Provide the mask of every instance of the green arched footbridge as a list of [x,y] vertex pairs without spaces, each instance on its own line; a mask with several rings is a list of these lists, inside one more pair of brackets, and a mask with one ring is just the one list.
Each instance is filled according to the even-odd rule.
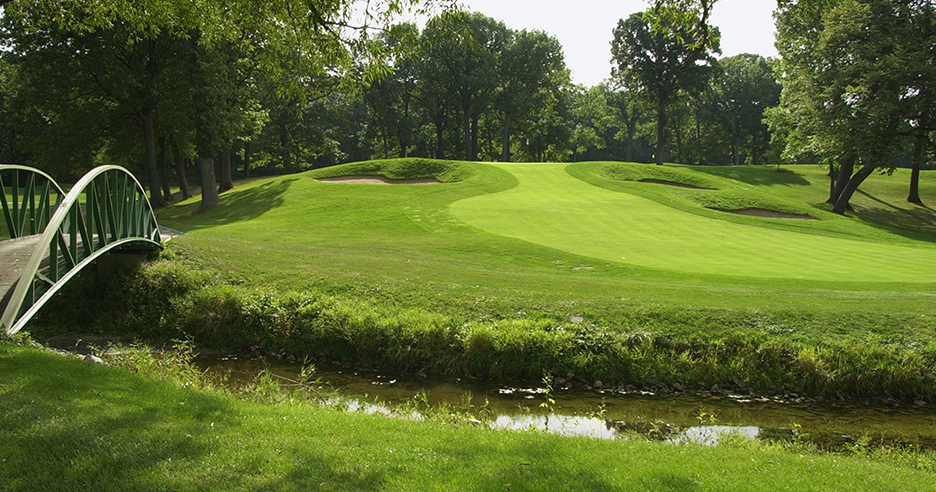
[[9,335],[18,332],[46,301],[71,279],[102,256],[117,250],[145,251],[162,248],[156,217],[141,185],[126,169],[116,166],[101,166],[87,173],[67,193],[48,175],[37,169],[15,165],[0,165],[0,185],[3,215],[2,230],[4,240],[0,243],[0,325]]

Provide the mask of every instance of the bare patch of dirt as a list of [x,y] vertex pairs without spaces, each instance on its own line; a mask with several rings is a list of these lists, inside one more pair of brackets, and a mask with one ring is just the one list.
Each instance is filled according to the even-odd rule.
[[316,178],[316,181],[333,183],[354,184],[438,184],[442,182],[434,178],[398,179],[391,179],[381,175],[349,175],[334,177]]
[[693,189],[708,190],[715,190],[715,188],[711,188],[701,187],[693,185],[671,181],[655,179],[642,179],[638,182],[647,183],[660,184],[665,185],[683,188]]
[[792,219],[799,220],[819,220],[808,215],[793,214],[758,208],[746,208],[738,210],[714,209],[718,211],[735,214],[768,218]]

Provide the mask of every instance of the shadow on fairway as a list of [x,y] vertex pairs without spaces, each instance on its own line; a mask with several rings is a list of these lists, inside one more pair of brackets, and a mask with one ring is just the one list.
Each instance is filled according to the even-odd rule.
[[194,202],[161,212],[173,227],[185,232],[190,232],[257,218],[269,211],[280,206],[284,203],[283,196],[289,188],[291,183],[299,180],[295,177],[275,180],[240,191],[235,189],[221,195],[221,204],[205,211],[198,211],[199,202]]
[[925,242],[936,243],[936,211],[928,206],[910,205],[910,209],[902,209],[858,190],[861,194],[881,204],[881,207],[869,208],[861,207],[856,215],[863,221],[872,225],[904,237]]
[[[6,432],[3,444],[15,452],[3,452],[4,470],[0,472],[0,482],[7,480],[12,490],[74,490],[111,487],[138,490],[166,487],[148,473],[172,459],[198,463],[209,456],[211,449],[206,438],[206,420],[222,425],[239,425],[239,420],[229,416],[223,401],[208,395],[165,389],[167,397],[186,398],[185,403],[156,408],[145,395],[166,388],[127,371],[121,378],[104,375],[109,369],[51,354],[27,353],[23,355],[0,357],[0,370],[8,381],[17,381],[17,391],[3,398],[4,408],[11,411],[0,420]],[[101,408],[98,412],[84,411],[81,423],[67,423],[68,416],[56,421],[55,416],[73,414],[75,405]],[[23,421],[42,422],[40,433],[23,426]],[[128,436],[147,436],[162,435],[161,439],[141,437],[136,441]],[[123,411],[111,411],[108,407],[113,403]],[[128,442],[139,442],[138,446],[126,446]],[[69,373],[66,378],[59,371]],[[136,404],[125,404],[128,399]]]
[[760,166],[726,167],[698,166],[691,169],[718,177],[728,178],[748,184],[752,185],[765,186],[782,185],[787,186],[808,186],[812,183],[798,173],[787,169],[782,169],[778,172],[774,166]]

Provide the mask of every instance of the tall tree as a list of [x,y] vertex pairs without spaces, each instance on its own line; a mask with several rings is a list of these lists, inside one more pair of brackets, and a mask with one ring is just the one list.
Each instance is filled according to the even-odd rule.
[[781,86],[776,79],[766,59],[758,55],[748,54],[741,54],[719,60],[719,73],[713,80],[712,90],[703,99],[712,105],[718,121],[722,122],[723,128],[731,137],[732,156],[734,165],[742,164],[741,155],[743,145],[748,146],[748,156],[752,164],[757,164],[768,143],[767,128],[763,122],[765,109],[779,105]]
[[922,6],[916,0],[839,0],[826,2],[781,2],[778,18],[778,49],[782,55],[785,76],[782,102],[795,117],[796,132],[806,135],[795,141],[810,140],[816,153],[839,165],[839,172],[831,189],[829,202],[833,204],[833,211],[842,215],[848,209],[851,196],[864,180],[876,170],[893,168],[892,156],[909,121],[906,100],[914,96],[921,75],[907,66],[913,52],[922,49],[914,39],[911,21]]
[[477,160],[477,125],[481,114],[487,109],[497,85],[495,57],[503,50],[510,33],[504,24],[478,13],[470,13],[459,16],[443,15],[432,19],[427,25],[424,35],[430,48],[427,56],[431,58],[437,74],[441,75],[447,90],[447,100],[453,102],[459,113],[464,160]]
[[502,114],[503,120],[503,129],[502,150],[500,160],[506,162],[510,161],[510,140],[511,123],[529,114],[543,97],[542,91],[558,91],[560,87],[555,84],[564,82],[556,74],[566,71],[562,48],[557,39],[541,31],[522,31],[513,32],[497,57],[498,88],[495,101]]
[[634,155],[635,136],[639,126],[646,120],[648,111],[646,100],[642,97],[637,88],[629,88],[624,85],[628,80],[615,80],[615,88],[605,85],[600,86],[604,93],[608,106],[613,109],[614,119],[618,122],[621,129],[616,138],[625,142],[625,161],[634,162]]
[[612,49],[612,60],[615,65],[612,75],[627,86],[638,88],[645,97],[654,102],[656,113],[656,163],[662,166],[665,158],[667,115],[670,103],[682,92],[701,92],[713,70],[714,59],[709,52],[718,52],[718,41],[706,41],[701,49],[697,47],[702,41],[700,32],[683,25],[671,24],[668,15],[660,19],[662,29],[655,29],[644,13],[635,13],[625,20],[621,19],[613,32]]

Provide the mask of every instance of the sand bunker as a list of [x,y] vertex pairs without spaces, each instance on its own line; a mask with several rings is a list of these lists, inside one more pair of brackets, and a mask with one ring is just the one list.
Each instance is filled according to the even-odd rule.
[[716,188],[707,188],[671,181],[655,179],[642,179],[638,182],[647,183],[651,183],[692,189],[710,190],[714,190]]
[[744,209],[736,210],[714,209],[718,211],[740,215],[754,216],[758,217],[788,219],[805,220],[819,220],[808,215],[793,214],[758,208],[746,208]]
[[316,178],[316,181],[323,182],[350,184],[438,184],[442,182],[434,178],[398,179],[390,179],[384,176],[378,175],[350,175],[334,177]]

